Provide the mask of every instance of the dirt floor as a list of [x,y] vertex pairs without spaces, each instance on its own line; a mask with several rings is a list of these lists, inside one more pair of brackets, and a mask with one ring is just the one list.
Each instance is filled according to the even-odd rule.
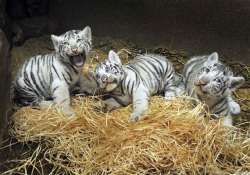
[[[94,62],[97,62],[101,59],[105,58],[109,50],[113,49],[121,52],[122,57],[125,62],[132,58],[134,54],[139,53],[152,52],[162,54],[166,56],[175,64],[176,70],[180,72],[182,68],[184,63],[187,61],[189,53],[184,52],[178,52],[171,48],[171,50],[167,48],[143,48],[137,45],[130,41],[126,40],[115,40],[111,38],[107,37],[102,38],[98,37],[99,38],[94,37],[94,48],[89,56],[93,59],[87,61],[87,65],[88,65]],[[239,90],[235,94],[237,101],[241,104],[242,111],[240,115],[234,117],[235,124],[246,129],[250,130],[250,126],[248,122],[250,121],[250,65],[246,65],[241,63],[231,61],[227,58],[221,58],[228,61],[226,63],[233,69],[236,74],[241,74],[246,78],[246,82],[244,86]],[[31,56],[38,54],[44,54],[53,51],[53,48],[49,36],[42,36],[44,37],[35,38],[27,40],[22,46],[13,48],[11,53],[12,55],[12,74],[14,78],[17,70],[22,64],[25,60]],[[15,139],[13,138],[12,142],[13,146],[8,146],[4,148],[0,149],[1,154],[0,161],[3,164],[0,164],[0,172],[5,170],[14,166],[17,162],[11,160],[17,159],[25,155],[26,152],[33,149],[33,144],[25,145],[15,144]],[[6,142],[7,146],[11,141],[7,138]],[[3,155],[1,152],[2,150],[5,154]]]

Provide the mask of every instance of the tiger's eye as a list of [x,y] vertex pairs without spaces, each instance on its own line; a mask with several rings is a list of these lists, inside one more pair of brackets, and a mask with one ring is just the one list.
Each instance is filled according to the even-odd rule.
[[221,83],[221,80],[218,78],[215,79],[216,82]]
[[105,82],[109,79],[108,78],[106,75],[103,75],[101,78],[102,81]]
[[108,72],[109,71],[109,67],[105,67],[105,71]]
[[205,68],[205,72],[207,73],[211,70],[209,68]]

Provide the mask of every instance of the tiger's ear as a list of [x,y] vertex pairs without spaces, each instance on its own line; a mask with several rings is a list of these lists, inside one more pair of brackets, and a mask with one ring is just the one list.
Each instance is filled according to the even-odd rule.
[[112,62],[113,63],[115,63],[121,65],[122,63],[117,53],[112,50],[110,50],[108,56],[108,60]]
[[234,91],[244,84],[245,80],[244,77],[235,77],[231,76],[229,79],[229,88],[233,91]]
[[80,36],[84,39],[85,39],[89,40],[87,41],[91,43],[92,39],[92,35],[91,28],[88,26],[86,26],[83,30],[79,32]]
[[59,36],[53,35],[52,33],[51,38],[51,39],[53,43],[55,50],[58,51],[58,46],[61,41],[61,37]]
[[205,63],[206,66],[213,65],[219,61],[219,57],[217,52],[213,52],[213,53],[209,55],[207,61]]

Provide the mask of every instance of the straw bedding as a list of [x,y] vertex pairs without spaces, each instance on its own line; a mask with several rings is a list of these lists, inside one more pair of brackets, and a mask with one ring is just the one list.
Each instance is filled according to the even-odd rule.
[[[41,110],[25,107],[16,112],[13,117],[13,124],[10,130],[12,136],[17,138],[18,142],[35,147],[31,152],[23,153],[23,160],[13,160],[17,162],[14,169],[10,169],[3,174],[52,174],[123,174],[219,174],[242,174],[250,171],[250,141],[248,133],[238,128],[222,128],[220,120],[211,120],[208,113],[204,119],[205,112],[202,103],[194,107],[188,98],[184,97],[168,102],[159,97],[153,97],[150,101],[150,109],[146,119],[136,123],[129,123],[128,119],[131,112],[131,106],[115,110],[109,113],[102,112],[101,100],[96,97],[74,97],[73,102],[73,107],[77,114],[75,118],[69,118],[63,115],[59,109],[52,107],[46,110]],[[101,58],[105,58],[107,52],[112,48],[118,50],[123,62],[127,62],[134,54],[123,48],[134,48],[134,44],[118,41],[109,43],[110,39],[102,39],[98,42],[97,38],[95,43],[100,43],[93,51],[84,67],[85,73],[95,65]],[[34,40],[41,50],[33,51],[33,41],[27,42],[23,48],[16,48],[12,49],[13,62],[20,64],[27,57],[39,53],[48,53],[51,49],[46,45],[50,44],[48,37]],[[185,54],[166,49],[158,48],[149,52],[164,54],[173,62],[177,71],[181,70],[184,62],[189,58]],[[244,123],[250,119],[242,119],[249,116],[249,88],[243,93],[242,89],[237,96],[242,108],[242,112],[239,123]],[[247,78],[246,88],[249,87],[249,66],[243,66],[245,71],[241,72]],[[241,70],[238,64],[231,65],[234,71]],[[17,70],[14,65],[12,70]]]
[[[46,110],[39,110],[28,107],[23,108],[14,115],[15,124],[10,132],[21,142],[36,142],[39,146],[31,157],[23,161],[25,165],[9,171],[13,173],[15,171],[24,172],[27,167],[41,167],[40,159],[44,159],[48,162],[53,165],[54,174],[61,172],[72,174],[207,174],[227,174],[246,171],[250,170],[250,141],[245,134],[236,129],[223,128],[218,120],[209,120],[209,114],[204,120],[204,108],[202,104],[193,106],[190,100],[184,97],[168,102],[159,97],[152,97],[150,104],[150,109],[145,120],[135,123],[129,123],[128,118],[131,111],[131,106],[123,108],[107,113],[101,112],[101,101],[93,97],[76,97],[73,101],[74,110],[76,111],[77,117],[73,118],[69,118],[63,115],[58,108],[52,107]],[[42,154],[39,159],[37,154]]]

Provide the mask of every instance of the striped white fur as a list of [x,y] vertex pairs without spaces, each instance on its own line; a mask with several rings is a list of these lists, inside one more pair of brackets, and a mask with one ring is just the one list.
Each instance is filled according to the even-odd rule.
[[207,105],[210,112],[216,116],[224,116],[224,125],[232,125],[232,119],[231,115],[240,113],[240,108],[239,104],[234,101],[231,96],[232,92],[242,85],[244,82],[244,77],[235,77],[231,71],[224,64],[220,62],[218,54],[215,52],[210,55],[204,56],[199,56],[191,58],[184,66],[183,74],[185,83],[185,87],[187,94],[203,102]]
[[174,69],[172,65],[165,57],[158,55],[147,54],[138,56],[127,65],[122,65],[121,61],[119,57],[112,49],[109,53],[108,59],[98,65],[95,70],[94,75],[95,78],[99,87],[104,89],[109,92],[111,97],[105,101],[109,109],[111,109],[130,104],[132,101],[133,107],[133,113],[131,114],[130,121],[137,121],[141,119],[148,109],[148,101],[151,95],[158,94],[164,94],[166,99],[170,99],[178,95],[177,93],[181,92],[182,90],[176,88],[175,74]]
[[75,114],[74,113],[70,106],[70,95],[69,90],[81,77],[82,66],[83,66],[87,55],[91,48],[91,30],[88,26],[81,30],[72,30],[65,33],[59,36],[51,35],[51,38],[54,44],[55,52],[45,55],[39,55],[32,57],[24,63],[19,72],[16,78],[13,83],[13,102],[19,106],[36,105],[43,107],[54,103],[60,106],[66,114],[71,116]]

